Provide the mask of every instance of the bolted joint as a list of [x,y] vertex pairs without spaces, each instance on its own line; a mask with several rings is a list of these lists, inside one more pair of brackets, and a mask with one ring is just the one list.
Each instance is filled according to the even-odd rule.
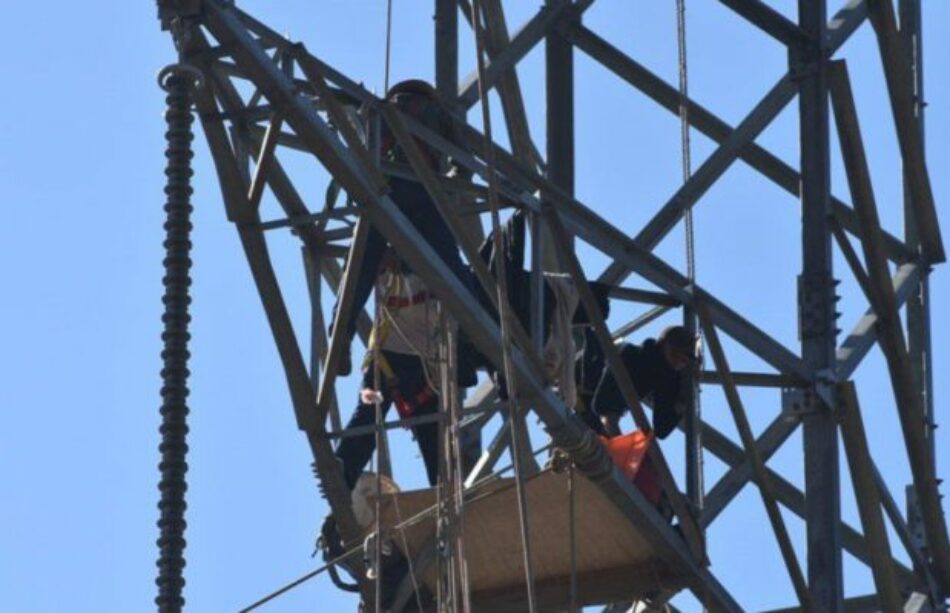
[[819,404],[819,398],[816,390],[810,387],[784,387],[781,391],[781,395],[782,417],[788,421],[800,421],[805,415],[817,413]]
[[834,279],[825,275],[800,275],[798,279],[798,307],[799,317],[798,324],[799,340],[805,340],[826,337],[834,338],[837,334],[836,320],[839,314],[835,310],[835,306],[838,300],[835,290],[838,282]]
[[798,83],[810,77],[814,77],[830,58],[830,52],[828,47],[810,39],[795,47],[790,47],[788,51],[788,70],[790,81]]

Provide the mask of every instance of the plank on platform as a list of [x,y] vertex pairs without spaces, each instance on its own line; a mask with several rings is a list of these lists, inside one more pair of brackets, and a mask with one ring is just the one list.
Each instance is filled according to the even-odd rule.
[[[648,542],[619,510],[587,479],[575,472],[575,518],[578,601],[587,604],[608,602],[682,585],[681,581],[655,554]],[[493,608],[517,607],[524,597],[524,582],[516,493],[513,479],[503,479],[492,485],[491,490],[466,503],[464,511],[464,547],[473,599],[482,606],[491,602]],[[545,470],[525,483],[533,567],[540,599],[554,605],[568,602],[571,567],[568,475]],[[391,527],[423,512],[435,503],[435,489],[404,492],[385,499],[381,507],[382,525]],[[393,531],[388,535],[411,560],[435,537],[435,515],[431,513],[404,527],[402,536]],[[418,579],[434,592],[436,578],[433,566]]]

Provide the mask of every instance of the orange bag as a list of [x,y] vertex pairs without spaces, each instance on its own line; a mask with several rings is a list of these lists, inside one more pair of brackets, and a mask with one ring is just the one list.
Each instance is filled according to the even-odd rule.
[[658,482],[657,475],[647,455],[647,451],[654,439],[654,434],[638,430],[628,434],[616,436],[612,438],[600,437],[608,453],[615,464],[638,488],[648,500],[655,504],[659,504],[662,494],[662,490]]

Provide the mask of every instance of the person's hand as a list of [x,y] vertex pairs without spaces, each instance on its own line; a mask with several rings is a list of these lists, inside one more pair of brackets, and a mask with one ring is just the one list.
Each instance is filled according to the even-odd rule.
[[383,397],[381,393],[371,388],[365,388],[360,391],[360,402],[367,405],[379,403],[383,402]]

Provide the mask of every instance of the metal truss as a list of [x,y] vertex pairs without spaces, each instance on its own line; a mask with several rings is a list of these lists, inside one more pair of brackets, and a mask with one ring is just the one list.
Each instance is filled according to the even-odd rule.
[[[594,0],[548,0],[520,29],[509,35],[501,0],[482,0],[484,34],[488,59],[482,86],[500,94],[511,152],[492,143],[495,175],[488,169],[485,135],[464,122],[464,112],[479,102],[478,79],[458,76],[458,14],[465,1],[435,0],[436,87],[454,113],[459,142],[451,142],[403,115],[330,66],[225,0],[158,1],[162,23],[173,32],[183,61],[203,72],[205,84],[195,91],[196,107],[218,174],[228,220],[235,224],[282,361],[297,422],[312,448],[315,470],[346,542],[355,544],[360,535],[330,442],[343,435],[333,387],[344,348],[342,335],[327,336],[319,298],[324,284],[337,294],[341,313],[349,312],[370,223],[377,228],[442,302],[480,352],[500,368],[502,358],[499,325],[470,295],[388,196],[387,176],[415,176],[424,184],[488,295],[494,295],[495,282],[474,252],[481,232],[465,219],[487,210],[487,183],[497,182],[503,206],[524,209],[532,223],[533,285],[540,289],[541,264],[567,272],[578,282],[589,276],[573,255],[572,241],[583,241],[613,261],[597,278],[615,286],[614,297],[651,305],[648,313],[613,333],[626,334],[672,308],[687,306],[697,311],[716,368],[701,377],[701,384],[722,387],[741,437],[737,443],[705,422],[700,427],[702,445],[730,467],[709,491],[698,515],[676,494],[672,499],[682,533],[677,533],[611,463],[593,435],[543,383],[536,347],[540,329],[524,330],[513,320],[512,364],[524,404],[540,419],[553,444],[569,452],[577,465],[649,540],[663,563],[709,608],[737,611],[742,608],[708,568],[702,535],[749,481],[758,487],[801,608],[817,611],[845,610],[841,556],[846,550],[871,568],[878,593],[861,598],[862,605],[897,611],[922,594],[938,609],[950,591],[950,550],[935,473],[934,418],[930,361],[928,274],[945,256],[924,156],[920,56],[920,0],[899,0],[900,29],[891,0],[851,0],[829,18],[824,0],[799,0],[799,21],[792,22],[759,0],[720,0],[724,5],[789,49],[789,69],[737,125],[731,126],[693,99],[681,100],[678,90],[583,25],[582,16]],[[738,159],[801,200],[803,248],[798,307],[801,348],[787,347],[651,252]],[[674,114],[684,102],[690,124],[719,145],[637,234],[629,236],[574,197],[573,56],[576,48]],[[905,172],[907,230],[902,238],[880,227],[845,61],[833,59],[837,50],[868,20],[878,41]],[[878,471],[868,445],[852,374],[876,344],[885,356],[913,479],[913,514],[924,527],[918,539]],[[309,370],[270,260],[265,233],[290,228],[301,242],[312,304]],[[308,207],[279,158],[287,147],[313,154],[350,198],[345,206]],[[547,148],[543,155],[532,142],[516,69],[518,62],[544,41],[547,67]],[[831,260],[833,243],[839,246],[870,307],[843,342],[837,343],[836,287]],[[800,169],[794,169],[754,141],[796,97],[800,119]],[[783,388],[783,409],[757,439],[749,426],[739,388],[745,386]],[[765,465],[799,426],[803,425],[805,484],[804,492]],[[371,133],[385,123],[408,154],[410,166],[380,163],[352,120],[360,107]],[[860,530],[841,521],[837,450],[840,431],[862,524]],[[648,423],[602,319],[594,327],[638,423]],[[830,121],[836,121],[853,204],[830,193]],[[420,158],[419,141],[449,156],[480,180],[471,183],[433,172]],[[719,335],[726,334],[774,369],[775,373],[733,372]],[[472,468],[465,487],[476,487],[508,448],[507,423]],[[466,428],[476,432],[496,411],[492,389],[477,390],[464,409]],[[808,560],[797,560],[779,506],[805,520]],[[259,203],[269,188],[287,217],[262,222]],[[892,557],[884,516],[913,563],[910,569]],[[655,293],[618,287],[632,274],[661,289]],[[254,93],[243,97],[237,82],[249,83]],[[363,312],[359,326],[364,337],[371,323]],[[654,459],[663,470],[663,453],[655,448]],[[677,491],[667,467],[662,479]]]

